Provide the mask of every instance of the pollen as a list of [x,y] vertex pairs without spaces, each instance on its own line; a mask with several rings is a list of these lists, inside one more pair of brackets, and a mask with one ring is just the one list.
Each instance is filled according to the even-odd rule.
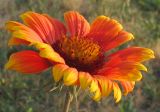
[[94,64],[99,58],[100,54],[100,50],[101,50],[99,45],[96,43],[95,43],[91,40],[84,38],[82,38],[74,37],[70,38],[65,37],[59,42],[58,47],[61,52],[60,54],[61,54],[66,57],[68,61],[69,60],[72,65],[74,64],[85,65],[89,65],[87,66]]

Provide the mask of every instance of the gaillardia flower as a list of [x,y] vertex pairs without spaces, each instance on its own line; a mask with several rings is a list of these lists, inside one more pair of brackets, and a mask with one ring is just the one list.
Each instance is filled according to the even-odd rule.
[[52,72],[55,82],[63,81],[64,85],[68,86],[75,85],[79,86],[83,89],[88,89],[92,95],[93,99],[97,101],[104,97],[109,95],[113,90],[114,94],[114,97],[117,103],[121,98],[121,90],[122,88],[125,95],[132,91],[134,87],[136,81],[141,80],[142,76],[140,70],[147,71],[146,67],[140,63],[149,59],[154,58],[154,54],[152,50],[146,48],[138,47],[130,47],[116,52],[108,55],[106,53],[112,49],[134,38],[132,34],[125,31],[120,23],[115,20],[105,16],[100,16],[95,19],[91,25],[87,21],[82,15],[77,12],[73,11],[69,11],[64,14],[64,18],[66,23],[66,28],[63,23],[45,14],[40,14],[33,12],[26,12],[20,16],[25,24],[23,24],[13,21],[6,22],[6,29],[13,33],[9,43],[10,46],[15,45],[30,45],[35,47],[38,51],[30,50],[25,50],[14,53],[10,56],[9,60],[5,67],[8,69],[14,70],[26,74],[32,74],[39,73],[52,66]]

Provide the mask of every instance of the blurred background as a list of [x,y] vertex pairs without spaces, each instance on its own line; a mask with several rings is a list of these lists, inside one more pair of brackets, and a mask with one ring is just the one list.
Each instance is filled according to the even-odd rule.
[[[24,12],[30,10],[41,13],[47,13],[53,17],[59,19],[63,22],[63,13],[70,10],[74,10],[78,11],[85,16],[89,22],[92,22],[95,17],[99,15],[105,15],[115,19],[119,21],[124,27],[127,31],[132,32],[136,39],[126,44],[119,47],[119,49],[128,46],[141,46],[153,49],[156,55],[156,59],[152,60],[146,64],[148,68],[149,73],[144,73],[142,81],[138,82],[133,92],[127,96],[122,98],[121,102],[117,104],[114,103],[113,95],[110,96],[97,103],[91,100],[89,96],[82,92],[80,92],[79,98],[78,102],[79,112],[160,112],[160,0],[0,0],[0,112],[61,112],[62,107],[64,100],[64,90],[61,92],[57,91],[49,92],[49,91],[54,85],[51,74],[48,70],[40,75],[31,76],[21,75],[16,72],[4,70],[4,65],[8,59],[8,56],[13,52],[14,52],[20,49],[15,47],[9,48],[7,44],[10,34],[5,30],[4,25],[6,21],[11,20],[22,21],[19,19],[19,15]],[[73,100],[70,112],[75,112],[75,104]],[[22,45],[21,49],[25,48]]]

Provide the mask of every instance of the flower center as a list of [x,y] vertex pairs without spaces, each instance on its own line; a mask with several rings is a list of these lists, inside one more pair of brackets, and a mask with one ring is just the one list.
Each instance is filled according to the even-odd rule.
[[56,45],[58,49],[57,50],[59,54],[65,59],[66,63],[70,66],[75,67],[80,70],[87,71],[94,68],[95,67],[97,67],[102,59],[101,56],[102,58],[101,50],[100,46],[96,43],[95,43],[91,40],[83,38],[73,37],[71,38],[63,37],[63,39],[61,39],[57,44],[59,45]]

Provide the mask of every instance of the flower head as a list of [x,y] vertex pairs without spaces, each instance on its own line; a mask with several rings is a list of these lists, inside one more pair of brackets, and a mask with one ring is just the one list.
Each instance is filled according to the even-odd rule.
[[134,38],[132,34],[125,31],[120,23],[115,20],[105,16],[100,16],[95,19],[91,25],[87,21],[82,15],[77,12],[73,11],[69,11],[64,14],[64,18],[66,23],[66,28],[63,23],[45,14],[40,14],[33,12],[27,12],[21,15],[24,24],[19,23],[14,21],[10,21],[6,24],[6,28],[12,33],[12,37],[9,41],[9,45],[31,45],[36,47],[39,51],[26,50],[20,51],[12,54],[9,59],[8,63],[7,63],[5,68],[15,70],[22,73],[29,74],[33,74],[41,72],[47,68],[52,67],[52,73],[55,81],[57,82],[63,80],[64,84],[68,86],[73,85],[77,85],[84,89],[88,89],[93,95],[93,99],[97,101],[104,97],[109,95],[114,90],[114,97],[117,103],[121,98],[121,91],[120,86],[122,87],[125,95],[132,91],[134,87],[136,81],[141,80],[142,76],[140,70],[147,71],[146,67],[140,63],[155,57],[152,50],[146,48],[138,47],[130,47],[105,56],[105,53],[114,48]]

